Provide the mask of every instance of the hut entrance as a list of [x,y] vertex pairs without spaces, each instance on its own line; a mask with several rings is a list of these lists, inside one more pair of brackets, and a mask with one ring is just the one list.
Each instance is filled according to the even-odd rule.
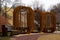
[[19,26],[21,29],[21,31],[22,33],[27,32],[27,27],[28,29],[27,22],[27,12],[26,8],[22,8],[19,13]]
[[56,28],[56,22],[55,15],[51,13],[46,13],[44,16],[44,22],[43,20],[44,24],[44,32],[54,32]]

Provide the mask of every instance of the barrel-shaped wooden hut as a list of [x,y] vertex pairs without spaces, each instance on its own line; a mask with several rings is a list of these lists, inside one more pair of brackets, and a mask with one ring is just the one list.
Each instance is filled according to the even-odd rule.
[[[13,28],[19,30],[20,30],[20,33],[22,29],[25,33],[31,33],[33,31],[34,23],[34,10],[33,12],[32,8],[23,6],[19,6],[15,8],[13,14],[13,26],[14,24]],[[24,30],[27,29],[26,31]]]
[[55,31],[56,29],[56,17],[54,13],[52,12],[44,12],[42,16],[43,16],[43,21],[42,19],[43,23],[43,32],[46,32],[51,33]]

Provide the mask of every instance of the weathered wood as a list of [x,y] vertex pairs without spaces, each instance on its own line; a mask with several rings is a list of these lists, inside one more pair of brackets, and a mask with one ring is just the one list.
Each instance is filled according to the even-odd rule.
[[[27,30],[28,28],[27,33],[29,33],[33,32],[34,28],[34,11],[29,7],[21,6],[19,6],[15,8],[13,14],[13,28],[16,29],[20,30],[21,22],[21,13],[19,14],[19,13],[23,7],[24,8],[25,8],[27,12],[27,27],[28,25]],[[48,14],[52,16],[50,17],[53,19],[51,19],[53,23],[53,28],[52,32],[54,32],[56,29],[56,17],[54,13],[52,12],[42,12],[39,10],[35,10],[38,14],[38,16],[40,20],[40,32],[44,31],[45,29],[44,30],[45,26],[44,28],[45,23],[44,25],[45,16]],[[19,15],[20,15],[20,22],[19,19]],[[48,24],[47,23],[47,25],[48,25]]]
[[[50,32],[54,32],[56,29],[56,17],[54,13],[52,12],[44,12],[43,15],[43,20],[44,30],[42,31],[46,32],[49,30],[47,29],[46,28],[44,24],[45,17],[47,14],[51,15],[52,20],[51,18],[52,21],[50,21],[54,24],[51,25],[54,27],[49,28],[53,31]],[[49,20],[48,18],[47,20]],[[48,23],[47,25],[49,25]],[[47,31],[45,31],[45,30],[46,30]]]
[[[20,16],[17,16],[22,14],[20,13],[19,15],[19,12],[20,12],[22,8],[24,8],[28,11],[27,14],[27,20],[28,32],[26,33],[31,33],[33,31],[34,23],[34,13],[33,15],[34,11],[29,7],[21,6],[19,6],[15,8],[13,14],[13,23],[14,27],[12,28],[16,29],[17,28],[18,30],[21,25],[21,21],[20,20],[20,24],[18,19],[20,18],[18,17]],[[19,19],[21,20],[21,18]],[[19,25],[20,25],[20,26],[19,27]]]

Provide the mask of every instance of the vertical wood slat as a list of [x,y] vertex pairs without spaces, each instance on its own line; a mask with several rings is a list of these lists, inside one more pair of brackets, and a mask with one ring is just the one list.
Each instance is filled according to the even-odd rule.
[[19,11],[20,11],[22,7],[18,7],[14,9],[13,16],[13,27],[14,29],[18,29],[19,25],[20,25],[19,22]]
[[53,17],[53,22],[54,30],[52,31],[56,31],[56,16],[54,12],[50,12]]

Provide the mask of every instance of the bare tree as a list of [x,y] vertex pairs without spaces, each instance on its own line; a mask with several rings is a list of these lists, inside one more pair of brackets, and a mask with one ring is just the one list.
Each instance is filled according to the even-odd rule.
[[[56,16],[56,25],[59,25],[60,25],[60,3],[58,4],[53,6],[50,11],[53,12],[55,12]],[[59,26],[59,27],[60,27],[60,26]]]
[[60,13],[60,3],[58,4],[53,6],[51,10],[52,11],[56,13]]

